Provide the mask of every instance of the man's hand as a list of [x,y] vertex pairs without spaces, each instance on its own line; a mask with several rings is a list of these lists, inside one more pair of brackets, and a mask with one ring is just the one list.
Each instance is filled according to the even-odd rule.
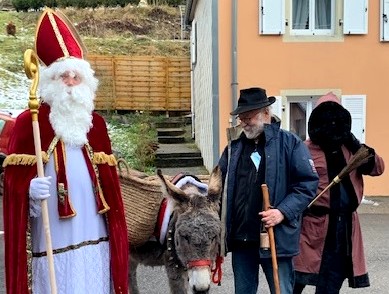
[[263,211],[258,214],[262,217],[262,221],[264,224],[266,229],[267,228],[272,227],[280,223],[284,220],[284,215],[277,209],[268,209],[267,211]]

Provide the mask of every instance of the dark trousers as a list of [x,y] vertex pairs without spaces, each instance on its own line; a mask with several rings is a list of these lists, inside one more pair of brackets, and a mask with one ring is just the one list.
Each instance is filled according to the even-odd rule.
[[[234,276],[235,294],[256,294],[259,282],[259,266],[261,266],[264,273],[271,293],[274,294],[275,290],[273,276],[273,270],[271,258],[259,258],[259,247],[254,247],[252,248],[241,248],[232,250],[232,264]],[[282,294],[292,294],[294,279],[294,273],[292,257],[284,257],[282,258],[277,258],[278,264],[278,272],[280,284],[280,290]]]

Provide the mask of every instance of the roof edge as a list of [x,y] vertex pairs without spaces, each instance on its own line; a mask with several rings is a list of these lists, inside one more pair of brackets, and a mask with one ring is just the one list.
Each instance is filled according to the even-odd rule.
[[190,26],[194,18],[195,11],[198,1],[199,0],[187,0],[186,4],[185,13],[185,24]]

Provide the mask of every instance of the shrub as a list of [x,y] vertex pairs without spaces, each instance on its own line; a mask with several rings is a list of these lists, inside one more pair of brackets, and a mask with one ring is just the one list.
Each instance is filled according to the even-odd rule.
[[176,6],[180,5],[184,5],[186,4],[186,0],[148,0],[148,4],[153,5],[159,6],[160,5]]
[[126,160],[130,167],[137,170],[148,173],[154,173],[155,147],[156,147],[157,135],[154,125],[154,118],[147,113],[137,113],[118,116],[112,115],[114,116],[107,117],[108,126],[108,130],[111,140],[113,148],[118,155]]
[[23,11],[27,12],[30,7],[30,3],[29,0],[13,0],[12,3],[13,6],[17,12],[22,11]]

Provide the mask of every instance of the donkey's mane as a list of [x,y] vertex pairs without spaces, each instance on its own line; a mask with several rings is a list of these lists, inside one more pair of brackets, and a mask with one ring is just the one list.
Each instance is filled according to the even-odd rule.
[[209,206],[208,199],[205,197],[201,195],[192,195],[189,202],[192,207],[198,209],[200,209],[205,208]]
[[209,202],[208,200],[206,191],[195,186],[194,184],[188,183],[181,187],[181,188],[186,194],[190,196],[189,199],[189,206],[196,209],[200,209],[205,208],[209,206]]

